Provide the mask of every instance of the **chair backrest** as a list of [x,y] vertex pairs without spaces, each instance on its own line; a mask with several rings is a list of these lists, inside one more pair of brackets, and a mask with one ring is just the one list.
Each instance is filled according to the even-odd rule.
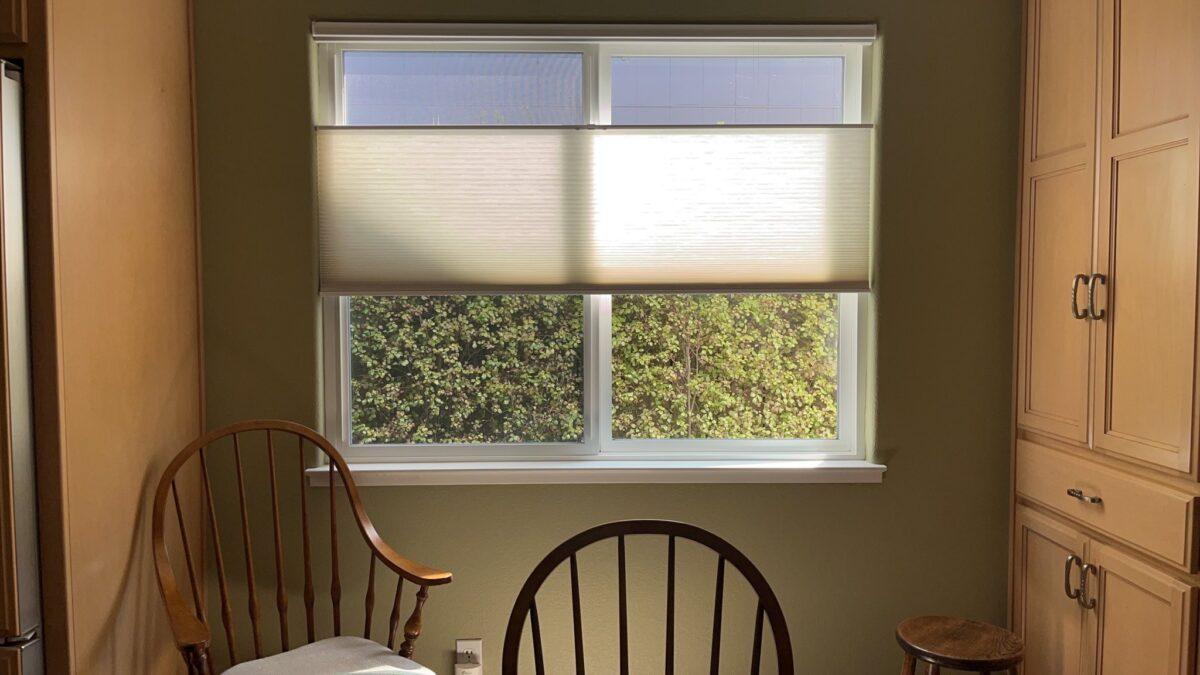
[[[720,663],[725,567],[730,564],[741,573],[758,597],[749,673],[756,675],[760,672],[764,616],[770,623],[780,675],[791,675],[794,671],[790,637],[779,602],[766,580],[752,562],[729,542],[701,528],[680,522],[657,520],[629,520],[604,524],[579,533],[554,549],[536,566],[519,593],[510,615],[503,646],[502,675],[516,675],[525,622],[528,615],[532,634],[533,661],[537,675],[545,675],[545,668],[540,627],[535,597],[547,578],[564,561],[569,561],[575,669],[576,675],[584,675],[584,652],[577,553],[585,547],[602,540],[617,538],[617,561],[619,653],[619,672],[623,675],[629,674],[629,652],[626,580],[626,537],[633,535],[661,535],[667,537],[667,564],[664,665],[667,675],[674,673],[675,646],[676,539],[683,539],[698,543],[715,552],[718,556],[710,652],[710,673],[716,675]],[[637,672],[647,672],[646,668],[639,667]]]
[[[413,609],[405,624],[401,655],[410,656],[421,630],[422,610],[430,587],[451,582],[451,574],[406,560],[383,541],[365,512],[357,487],[343,458],[324,437],[303,425],[283,420],[248,420],[217,429],[198,438],[181,451],[163,473],[154,498],[152,521],[152,547],[159,586],[177,644],[190,673],[207,673],[212,668],[210,654],[211,633],[198,576],[200,569],[195,554],[205,540],[210,543],[218,590],[225,647],[231,664],[246,656],[262,658],[266,653],[260,624],[272,620],[260,611],[253,546],[270,541],[274,555],[275,601],[281,652],[292,648],[288,623],[288,595],[285,579],[286,540],[302,551],[306,644],[316,640],[317,581],[314,577],[310,504],[305,472],[306,460],[314,448],[328,459],[329,602],[334,636],[342,634],[337,505],[339,492],[344,492],[352,518],[368,549],[369,563],[362,636],[371,639],[377,559],[397,575],[387,635],[387,647],[394,648],[400,618],[403,586],[405,579],[417,586]],[[238,510],[240,514],[240,553],[223,549],[212,485],[222,477],[213,475],[213,453],[232,452],[234,470],[224,480],[236,481]],[[270,538],[252,535],[243,456],[251,456],[261,465],[261,454],[265,454],[271,513]],[[244,572],[251,637],[248,644],[237,642],[226,560],[240,558]],[[193,458],[197,463],[199,497],[207,530],[204,537],[189,536],[178,483],[188,480],[181,472]],[[280,498],[286,488],[299,491],[299,532],[285,532],[281,521]],[[178,542],[190,592],[190,605],[181,595],[167,541]],[[293,453],[295,469],[291,476],[280,475],[276,454]],[[178,537],[167,537],[168,510],[172,510]],[[261,504],[267,496],[252,492],[253,504]],[[334,489],[340,481],[344,491]]]

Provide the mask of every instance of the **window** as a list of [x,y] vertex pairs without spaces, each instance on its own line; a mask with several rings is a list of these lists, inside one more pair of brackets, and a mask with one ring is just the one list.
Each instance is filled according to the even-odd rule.
[[[834,289],[805,292],[649,292],[519,293],[396,295],[345,288],[325,298],[326,432],[352,461],[592,458],[861,458],[858,371],[859,295]],[[499,38],[478,40],[320,41],[318,120],[330,127],[490,127],[733,127],[858,124],[862,115],[862,42],[800,41],[639,41]],[[636,229],[593,240],[589,246],[637,249],[647,231]],[[549,205],[548,209],[603,208],[603,184],[588,201]],[[701,188],[737,177],[705,175]],[[512,147],[521,149],[530,137],[517,135]],[[486,244],[504,252],[504,238]],[[493,172],[479,181],[505,180]]]

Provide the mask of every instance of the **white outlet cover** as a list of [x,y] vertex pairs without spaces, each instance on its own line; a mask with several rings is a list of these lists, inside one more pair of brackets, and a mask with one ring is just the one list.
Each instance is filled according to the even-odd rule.
[[[483,664],[483,638],[475,638],[471,639],[456,639],[456,663],[464,663]],[[466,656],[469,652],[471,656],[469,660]]]

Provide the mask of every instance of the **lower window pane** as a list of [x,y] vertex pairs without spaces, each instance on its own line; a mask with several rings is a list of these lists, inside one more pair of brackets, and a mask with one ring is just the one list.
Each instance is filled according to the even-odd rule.
[[612,425],[614,439],[832,439],[837,437],[838,296],[834,294],[618,295],[612,299]]
[[583,305],[581,296],[526,296],[355,297],[350,299],[351,407],[352,442],[359,444],[404,443],[476,443],[579,442],[583,433]]

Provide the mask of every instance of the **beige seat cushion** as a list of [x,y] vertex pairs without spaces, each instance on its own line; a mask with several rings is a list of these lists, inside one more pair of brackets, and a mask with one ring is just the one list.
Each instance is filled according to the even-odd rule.
[[343,636],[323,640],[276,655],[243,663],[224,672],[228,675],[343,675],[360,673],[364,675],[435,675],[433,671],[393,652],[376,642],[357,637]]

